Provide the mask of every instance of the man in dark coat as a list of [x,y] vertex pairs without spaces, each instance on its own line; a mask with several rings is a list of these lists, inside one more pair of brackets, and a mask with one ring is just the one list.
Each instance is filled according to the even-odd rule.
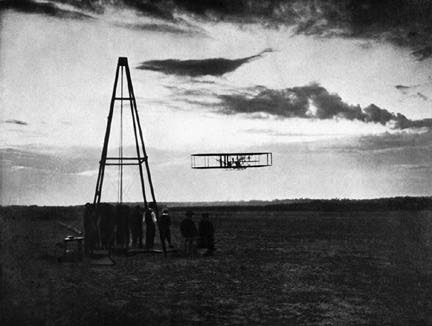
[[130,209],[127,205],[119,204],[116,207],[116,219],[115,217],[116,223],[116,239],[117,247],[120,248],[128,248],[129,244],[129,229],[128,225],[129,219],[129,213]]
[[214,249],[215,251],[214,242],[214,227],[212,223],[209,219],[209,215],[208,213],[204,213],[203,212],[201,221],[199,223],[200,246],[202,248],[206,248],[207,250],[205,254],[204,252],[204,256],[209,256],[213,255]]
[[85,207],[84,220],[85,242],[85,247],[86,253],[88,253],[95,249],[109,249],[113,247],[115,222],[115,216],[114,207],[110,204],[105,203],[95,204],[86,203]]
[[163,209],[163,210],[159,220],[159,226],[161,234],[162,240],[163,241],[167,240],[169,247],[169,248],[173,248],[173,247],[171,243],[171,238],[170,229],[171,221],[167,208]]
[[100,203],[97,209],[99,217],[100,223],[99,227],[100,229],[101,243],[103,249],[111,249],[114,244],[114,234],[116,219],[114,206],[110,204],[106,203]]
[[130,233],[132,237],[132,247],[137,248],[137,247],[142,248],[142,234],[143,236],[142,227],[142,210],[140,206],[136,206],[130,214],[129,217],[129,225]]
[[196,251],[196,246],[195,244],[198,234],[195,224],[192,219],[193,213],[192,211],[187,211],[186,214],[186,218],[181,222],[180,226],[180,230],[182,235],[185,239],[185,253],[188,254],[194,254]]
[[98,247],[99,239],[100,235],[99,234],[99,225],[98,216],[94,205],[86,202],[85,208],[83,225],[84,223],[84,229],[85,239],[84,243],[85,247],[85,251],[87,254]]

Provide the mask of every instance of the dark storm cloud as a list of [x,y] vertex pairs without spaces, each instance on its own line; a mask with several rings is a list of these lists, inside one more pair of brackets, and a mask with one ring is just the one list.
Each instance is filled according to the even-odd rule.
[[408,90],[412,88],[412,87],[404,85],[396,85],[395,88],[405,94]]
[[331,0],[317,0],[313,1],[305,0],[288,1],[284,0],[203,0],[199,1],[191,0],[158,1],[158,8],[165,8],[165,10],[180,10],[207,19],[219,21],[229,21],[241,23],[259,22],[266,26],[275,27],[283,25],[294,26],[296,33],[300,34],[326,36],[338,36],[381,40],[385,39],[398,45],[411,48],[416,59],[423,60],[432,57],[432,1],[424,0]]
[[174,20],[172,13],[165,7],[161,1],[155,1],[129,0],[123,0],[125,5],[133,8],[144,15],[166,20]]
[[9,120],[5,120],[4,123],[19,125],[28,125],[28,123],[24,121],[20,120],[12,119],[7,119]]
[[361,121],[367,123],[378,123],[384,125],[388,125],[395,129],[399,129],[432,127],[432,119],[411,120],[399,113],[394,113],[373,104],[363,108],[358,105],[351,105],[346,103],[336,94],[330,93],[323,87],[317,84],[312,84],[307,86],[288,88],[280,90],[269,89],[262,86],[258,86],[253,89],[248,89],[243,93],[219,95],[218,97],[221,101],[221,107],[219,112],[226,114],[233,114],[242,113],[246,114],[265,113],[282,118],[332,119],[336,118],[340,119]]
[[10,9],[22,12],[29,13],[43,14],[44,15],[62,18],[79,19],[93,19],[93,17],[91,16],[77,11],[61,9],[53,3],[49,2],[37,2],[29,0],[8,0],[0,2],[0,10]]
[[419,61],[423,60],[432,56],[432,46],[426,46],[414,51],[413,54]]
[[35,12],[54,16],[74,18],[90,18],[90,16],[77,12],[60,9],[52,3],[65,3],[89,12],[102,13],[108,8],[131,8],[139,14],[167,21],[177,22],[176,13],[183,13],[203,20],[218,21],[227,21],[237,24],[260,23],[265,27],[276,28],[283,26],[293,27],[296,34],[315,35],[325,37],[339,37],[356,38],[372,40],[385,40],[404,47],[411,48],[414,58],[421,61],[432,57],[432,1],[426,0],[343,0],[295,0],[291,1],[281,0],[176,0],[62,0],[40,3],[28,0],[7,0],[0,3],[0,9],[9,8],[27,12]]
[[203,1],[181,0],[173,0],[176,5],[195,14],[221,20],[231,19],[240,22],[245,22],[256,20],[271,26],[290,25],[295,27],[296,33],[301,34],[327,36],[340,36],[380,40],[384,39],[399,45],[411,48],[415,57],[420,61],[432,57],[432,1],[394,0],[335,0],[331,1],[325,0],[310,1],[306,0],[289,1],[279,0],[241,0],[237,1],[223,0],[207,0]]
[[411,48],[416,59],[423,60],[432,57],[432,39],[431,35],[432,29],[432,1],[384,0],[379,1],[371,0],[356,1],[346,0],[344,1],[316,1],[308,7],[304,7],[300,14],[301,18],[297,29],[297,33],[322,35],[324,36],[334,34],[351,37],[381,40],[385,39],[399,45]]
[[[177,34],[206,35],[205,31],[196,26],[191,24],[180,18],[174,18],[169,8],[159,7],[155,4],[137,0],[125,0],[108,2],[87,0],[88,1],[64,0],[56,0],[44,2],[39,2],[31,0],[8,0],[4,1],[0,1],[0,11],[9,9],[27,13],[39,14],[66,19],[97,19],[97,14],[103,14],[108,7],[119,9],[130,8],[134,10],[141,16],[145,16],[158,19],[154,23],[141,22],[132,23],[124,22],[113,22],[112,24],[116,26],[130,29],[154,32]],[[63,9],[58,6],[60,4],[68,4],[72,9]]]
[[272,49],[266,49],[255,55],[243,58],[236,59],[216,58],[189,60],[170,59],[164,60],[156,60],[146,61],[140,64],[137,68],[138,69],[157,71],[167,74],[172,74],[180,76],[189,76],[194,77],[208,75],[219,76],[234,71],[242,65],[252,60],[260,57],[267,52],[272,52]]

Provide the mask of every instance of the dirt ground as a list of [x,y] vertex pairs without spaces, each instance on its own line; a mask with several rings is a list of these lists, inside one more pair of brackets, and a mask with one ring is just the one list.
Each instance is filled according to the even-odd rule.
[[[93,266],[86,259],[81,263],[57,263],[55,244],[70,232],[57,222],[79,225],[83,208],[0,207],[1,262],[0,287],[0,325],[432,325],[432,211],[352,212],[292,212],[243,209],[233,212],[221,209],[195,210],[197,219],[202,211],[209,212],[216,228],[217,249],[214,257],[184,257],[181,252],[164,257],[159,254],[142,254],[131,257],[114,256],[115,266]],[[184,215],[184,208],[170,210],[173,220],[172,231],[176,248],[183,247],[177,226]]]

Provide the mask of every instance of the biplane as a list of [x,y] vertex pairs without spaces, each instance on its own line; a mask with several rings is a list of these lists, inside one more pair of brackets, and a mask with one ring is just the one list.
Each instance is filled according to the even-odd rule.
[[268,152],[255,152],[251,153],[209,153],[191,154],[191,167],[194,169],[227,169],[242,170],[247,168],[258,167],[266,167],[272,165],[272,153]]

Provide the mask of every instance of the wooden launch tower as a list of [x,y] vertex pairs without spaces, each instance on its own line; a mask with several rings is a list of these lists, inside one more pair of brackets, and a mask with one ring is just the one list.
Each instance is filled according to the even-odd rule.
[[[106,166],[119,166],[119,192],[118,203],[123,203],[123,167],[134,165],[138,166],[140,180],[144,207],[147,211],[150,203],[157,217],[159,215],[148,160],[144,142],[143,134],[138,112],[127,57],[119,57],[115,75],[114,85],[112,95],[101,157],[99,164],[99,169],[94,197],[93,203],[97,208],[101,202],[102,192],[105,170]],[[136,154],[131,156],[123,156],[123,110],[130,107],[135,144]],[[120,143],[118,152],[118,156],[107,156],[112,122],[115,109],[120,109]],[[147,178],[147,184],[150,191],[151,200],[147,200],[145,178]],[[161,237],[161,241],[164,253],[166,253],[165,244]],[[119,101],[121,105],[116,105]]]
[[[157,207],[151,175],[143,137],[142,128],[140,122],[127,58],[125,57],[119,57],[116,71],[114,84],[109,113],[107,120],[107,124],[101,158],[99,164],[99,170],[94,198],[94,204],[99,204],[101,201],[103,181],[104,179],[105,166],[120,166],[120,184],[122,184],[123,172],[122,173],[123,166],[135,165],[138,166],[144,205],[146,209],[148,206],[148,201],[146,196],[145,183],[145,172],[147,177],[151,195],[151,200]],[[123,103],[128,102],[130,107],[135,141],[136,152],[136,156],[124,157],[123,154],[122,144],[120,144],[118,157],[108,157],[107,154],[115,103],[116,101],[120,101],[120,110],[123,111]],[[127,92],[126,97],[123,90],[125,77],[126,78]],[[120,76],[120,96],[118,96],[117,91]],[[119,201],[122,202],[122,191],[120,191],[120,196]],[[122,111],[119,116],[122,118]]]

